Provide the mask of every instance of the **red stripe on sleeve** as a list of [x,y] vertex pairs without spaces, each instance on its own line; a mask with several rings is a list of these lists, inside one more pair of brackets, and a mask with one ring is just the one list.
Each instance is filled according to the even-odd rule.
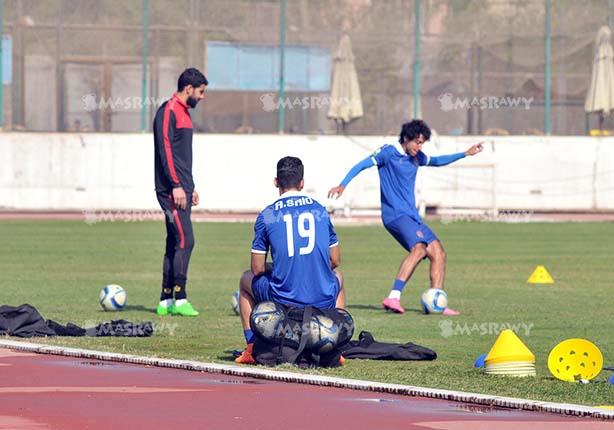
[[175,169],[173,157],[171,149],[171,145],[168,134],[168,129],[170,121],[170,113],[172,100],[169,100],[165,107],[163,119],[163,139],[165,152],[170,173],[172,182],[178,185],[180,182]]

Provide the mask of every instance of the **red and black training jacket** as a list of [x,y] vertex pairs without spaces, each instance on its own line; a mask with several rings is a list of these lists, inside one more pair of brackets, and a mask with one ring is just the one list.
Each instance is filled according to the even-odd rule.
[[155,150],[155,187],[157,192],[165,192],[170,191],[175,187],[181,187],[187,192],[192,192],[194,188],[192,172],[192,141],[193,131],[191,118],[186,104],[175,95],[171,99],[162,104],[158,109],[155,116],[153,126]]

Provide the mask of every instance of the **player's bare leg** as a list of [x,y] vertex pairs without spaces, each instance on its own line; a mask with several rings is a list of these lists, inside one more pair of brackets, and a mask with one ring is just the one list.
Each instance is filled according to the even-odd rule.
[[[412,276],[417,266],[427,254],[426,249],[427,247],[425,243],[420,242],[413,247],[408,255],[401,264],[395,282],[404,285]],[[398,313],[404,313],[405,309],[400,304],[400,299],[401,291],[393,288],[388,297],[384,300],[382,304],[385,309]]]
[[251,287],[254,276],[251,271],[245,271],[240,280],[239,306],[242,325],[244,330],[250,329],[250,318],[252,310],[255,305],[255,301]]
[[[344,280],[342,272],[336,267],[333,271],[339,282],[339,287],[340,287],[338,295],[337,295],[335,307],[341,309],[345,309],[346,303],[345,291],[344,284]],[[339,361],[340,365],[345,365],[345,360],[343,356],[340,356]]]
[[235,359],[235,362],[242,364],[254,364],[255,361],[252,355],[254,336],[251,330],[250,323],[250,318],[252,310],[255,305],[255,301],[251,285],[254,277],[253,273],[250,271],[245,271],[240,280],[239,304],[241,321],[246,339],[247,346],[240,356]]
[[335,307],[338,308],[345,309],[346,301],[344,285],[344,280],[342,272],[339,269],[335,268],[337,269],[333,269],[333,271],[339,282],[339,286],[340,286],[339,292],[337,296]]
[[424,258],[427,254],[426,248],[428,247],[422,242],[415,245],[411,250],[411,251],[401,264],[398,272],[396,278],[403,280],[406,282],[410,279],[414,272],[417,266]]
[[431,288],[443,289],[444,285],[445,276],[446,254],[444,249],[439,240],[435,240],[428,245],[426,249],[426,255],[430,261],[430,282]]
[[[444,289],[446,257],[446,253],[440,241],[439,240],[435,240],[426,247],[426,255],[430,261],[430,278],[431,288]],[[445,315],[459,315],[459,312],[449,308],[446,308],[443,313]]]

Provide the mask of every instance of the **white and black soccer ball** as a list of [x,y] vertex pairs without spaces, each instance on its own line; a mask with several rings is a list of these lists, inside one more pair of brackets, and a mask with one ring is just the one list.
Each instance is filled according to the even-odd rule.
[[338,345],[344,345],[350,341],[353,336],[355,328],[355,324],[353,318],[349,312],[344,309],[338,308],[336,310],[337,314],[341,315],[341,321],[339,329]]
[[240,295],[239,290],[235,291],[231,297],[231,301],[232,309],[235,315],[240,315],[240,308],[239,301]]
[[421,297],[421,303],[424,313],[427,314],[442,313],[448,305],[448,298],[446,293],[441,289],[431,288],[424,292]]
[[279,304],[272,302],[260,302],[253,309],[250,318],[250,326],[253,331],[264,339],[269,341],[273,341],[281,335],[283,322],[286,318],[284,308]]
[[127,299],[126,291],[121,286],[114,284],[110,284],[102,288],[99,295],[99,302],[102,307],[105,311],[118,311],[123,309],[126,303],[126,297]]
[[308,336],[309,336],[306,346],[314,352],[318,354],[325,354],[333,350],[333,348],[338,344],[340,329],[330,317],[323,315],[315,315],[311,318]]

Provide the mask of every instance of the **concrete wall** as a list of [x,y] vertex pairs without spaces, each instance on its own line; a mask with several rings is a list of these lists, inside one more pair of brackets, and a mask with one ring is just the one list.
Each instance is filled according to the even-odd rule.
[[[478,156],[464,159],[447,167],[421,169],[417,185],[418,200],[430,205],[445,207],[479,208],[490,207],[536,210],[614,210],[614,138],[566,137],[450,137],[438,136],[425,145],[425,152],[434,155],[462,151],[479,139],[487,141],[485,151]],[[36,210],[158,209],[153,188],[153,143],[151,134],[0,133],[0,156],[3,161],[0,171],[0,208]],[[327,190],[340,181],[351,166],[385,143],[395,143],[395,137],[370,137],[247,135],[196,135],[194,141],[194,174],[203,209],[221,211],[257,211],[274,199],[277,193],[272,184],[277,160],[286,154],[302,157],[306,167],[306,190],[324,203]],[[376,169],[369,169],[354,180],[337,206],[347,205],[358,208],[379,208],[379,183]]]

